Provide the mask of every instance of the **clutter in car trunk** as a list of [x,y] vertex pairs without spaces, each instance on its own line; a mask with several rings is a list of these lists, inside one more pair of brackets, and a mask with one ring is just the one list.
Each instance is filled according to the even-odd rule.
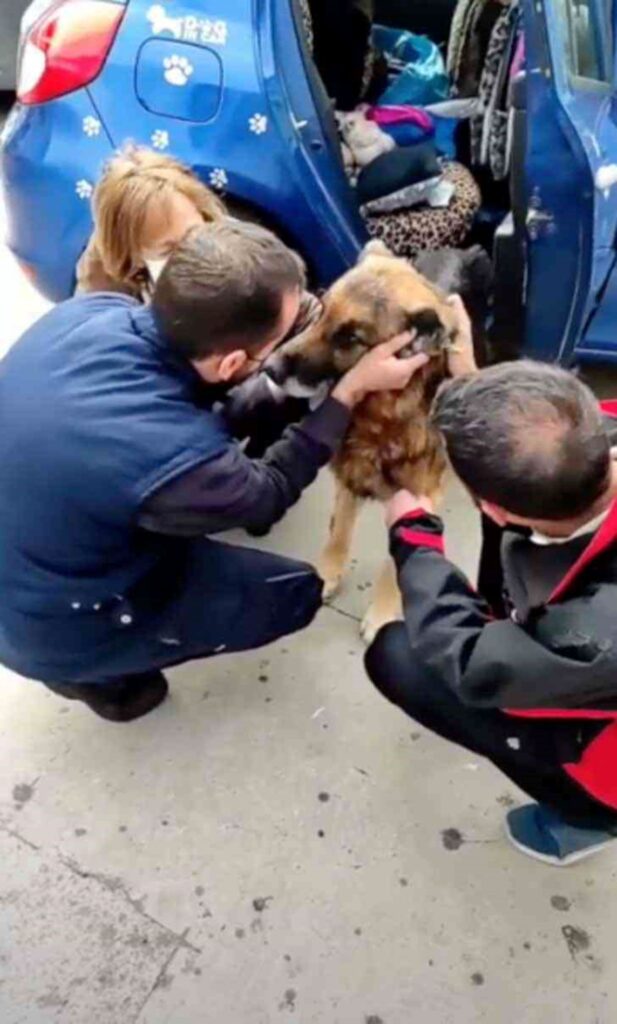
[[335,109],[345,168],[370,233],[382,238],[401,255],[409,256],[442,245],[460,245],[468,237],[482,201],[476,178],[498,182],[507,177],[509,166],[510,83],[524,69],[524,44],[520,0],[457,0],[446,52],[429,38],[404,29],[373,24],[373,0],[309,0],[314,40],[314,58]]

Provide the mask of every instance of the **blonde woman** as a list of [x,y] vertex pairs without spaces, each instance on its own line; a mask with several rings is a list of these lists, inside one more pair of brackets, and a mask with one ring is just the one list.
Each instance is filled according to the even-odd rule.
[[[113,291],[124,293],[144,303],[151,300],[155,284],[169,257],[192,227],[220,222],[227,217],[225,206],[187,167],[172,157],[128,143],[106,166],[95,190],[93,201],[94,230],[87,247],[77,266],[77,292]],[[297,421],[307,410],[307,402],[284,397],[265,375],[261,375],[228,391],[225,416],[236,436],[247,442],[247,453],[253,457],[261,455],[289,423]],[[290,333],[290,338],[302,332],[321,314],[321,302],[306,291],[302,296],[298,317]]]
[[129,145],[109,161],[95,190],[93,202],[94,230],[87,247],[77,266],[77,292],[118,291],[143,301],[150,300],[155,282],[171,252],[192,226],[220,221],[226,213],[223,203],[183,164],[169,156],[157,153],[146,148]]

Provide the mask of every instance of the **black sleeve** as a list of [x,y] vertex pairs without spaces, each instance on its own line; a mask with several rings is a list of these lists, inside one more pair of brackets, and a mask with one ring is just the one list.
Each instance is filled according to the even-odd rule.
[[265,373],[261,373],[232,389],[227,396],[222,409],[222,414],[233,436],[239,440],[250,440],[246,452],[253,457],[261,457],[272,444],[281,437],[286,427],[299,422],[309,411],[309,400],[289,398]]
[[152,495],[142,506],[139,522],[143,528],[160,533],[189,536],[197,536],[240,527],[260,532],[267,530],[297,501],[301,493],[315,478],[319,469],[328,462],[347,429],[350,414],[346,408],[334,399],[329,399],[298,426],[289,428],[283,437],[267,451],[263,459],[251,461],[237,445],[232,445],[220,456],[177,478]]
[[[538,624],[524,627],[510,619],[492,621],[487,604],[471,587],[462,573],[445,559],[442,549],[442,526],[439,518],[421,512],[398,522],[391,532],[391,551],[396,564],[403,601],[405,622],[413,654],[457,693],[463,703],[480,707],[525,708],[576,707],[617,694],[615,659],[610,638],[614,631],[611,605],[615,596],[604,591],[593,598],[580,596],[561,605],[548,606]],[[595,637],[590,636],[590,622],[595,628]],[[585,638],[585,644],[575,642],[577,637]]]

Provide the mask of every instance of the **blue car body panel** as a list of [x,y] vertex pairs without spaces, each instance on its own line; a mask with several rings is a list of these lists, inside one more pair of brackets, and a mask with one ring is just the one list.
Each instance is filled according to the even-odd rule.
[[[128,0],[121,26],[100,76],[88,87],[40,106],[15,108],[4,130],[0,156],[7,201],[10,248],[32,268],[38,287],[54,301],[67,297],[74,287],[74,268],[91,231],[90,196],[106,159],[128,139],[172,154],[190,165],[208,185],[253,210],[302,252],[317,284],[326,285],[354,262],[367,234],[343,169],[330,105],[308,53],[295,0]],[[605,0],[586,0],[592,51],[598,56],[597,82],[572,74],[572,45],[562,4],[552,0],[523,0],[527,58],[527,141],[525,157],[526,237],[526,316],[524,352],[537,357],[569,362],[579,358],[617,359],[617,329],[612,339],[617,307],[616,235],[617,231],[617,185],[600,193],[594,184],[599,169],[617,161],[617,125],[612,66],[613,46],[603,43]]]
[[36,107],[17,107],[5,128],[1,154],[3,183],[7,198],[9,245],[16,255],[32,267],[39,289],[53,301],[68,297],[73,287],[75,265],[92,228],[89,200],[103,165],[117,147],[129,140],[167,151],[191,165],[207,184],[253,209],[284,234],[304,255],[318,284],[326,285],[353,263],[367,236],[343,169],[327,99],[310,73],[297,13],[288,0],[202,0],[173,6],[173,17],[153,21],[152,9],[165,7],[140,0],[129,0],[123,22],[101,74],[91,86]]
[[5,142],[2,148],[2,175],[7,200],[8,244],[16,256],[31,266],[38,287],[50,299],[58,301],[69,296],[74,288],[74,268],[92,228],[89,199],[100,168],[111,152],[110,139],[100,121],[87,90],[81,90],[67,97],[36,107],[15,107],[5,127]]

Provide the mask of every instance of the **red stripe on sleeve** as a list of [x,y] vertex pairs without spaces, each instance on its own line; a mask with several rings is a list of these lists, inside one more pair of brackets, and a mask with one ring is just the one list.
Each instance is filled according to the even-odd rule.
[[510,709],[508,708],[502,709],[504,713],[510,716],[523,718],[560,719],[591,719],[611,721],[617,721],[617,710],[601,710],[582,707],[584,708],[560,709],[555,708],[545,709]]
[[407,543],[414,546],[428,547],[437,550],[443,554],[444,552],[444,545],[442,536],[440,535],[402,528],[399,532],[399,536]]

